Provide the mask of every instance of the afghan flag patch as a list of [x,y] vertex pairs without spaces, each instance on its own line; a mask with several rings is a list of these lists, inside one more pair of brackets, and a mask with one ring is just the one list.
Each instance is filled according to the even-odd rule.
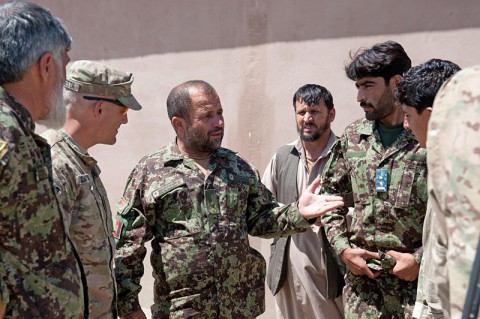
[[119,239],[120,239],[123,227],[123,222],[119,219],[117,219],[115,225],[114,232],[113,234],[114,238]]

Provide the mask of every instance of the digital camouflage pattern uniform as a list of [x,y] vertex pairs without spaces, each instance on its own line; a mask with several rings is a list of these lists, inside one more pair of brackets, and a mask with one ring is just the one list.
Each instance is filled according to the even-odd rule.
[[64,228],[59,206],[55,197],[51,175],[50,149],[46,141],[34,133],[35,124],[27,110],[10,96],[0,86],[0,232],[1,236],[0,247],[0,299],[7,303],[6,318],[84,318],[84,302],[80,268]]
[[63,215],[65,224],[74,245],[80,256],[87,277],[89,300],[89,318],[112,318],[116,307],[114,303],[116,293],[113,266],[113,259],[115,247],[113,235],[113,222],[106,191],[100,179],[100,169],[95,160],[64,131],[48,130],[43,135],[51,146],[54,184],[57,190],[60,203],[63,208]]
[[[349,125],[342,136],[332,148],[330,159],[323,172],[323,192],[343,195],[353,191],[354,207],[351,223],[347,223],[347,208],[340,208],[323,216],[322,221],[325,225],[328,239],[339,256],[346,248],[361,248],[376,252],[386,252],[390,250],[413,254],[416,261],[420,263],[422,248],[422,228],[425,215],[427,198],[427,184],[426,153],[408,130],[402,131],[395,142],[386,150],[383,145],[375,122],[363,118]],[[417,281],[407,282],[387,272],[393,265],[386,259],[367,259],[367,265],[372,269],[381,270],[381,274],[375,281],[365,276],[356,276],[347,271],[343,298],[346,318],[402,318],[411,316],[416,294]],[[377,192],[376,183],[377,169],[387,170],[386,192]]]
[[448,276],[447,281],[437,278],[442,284],[438,284],[439,294],[443,304],[450,302],[450,318],[461,318],[470,276],[480,234],[480,89],[480,64],[460,71],[444,84],[437,94],[429,124],[427,144],[428,156],[428,187],[430,200],[438,212],[437,227],[445,227],[447,234],[447,250],[446,255],[435,251],[434,265],[446,263]]
[[130,175],[123,197],[116,207],[118,211],[115,234],[118,239],[115,270],[118,286],[118,307],[120,316],[141,308],[138,299],[140,278],[143,274],[143,261],[146,251],[144,244],[153,238],[151,261],[153,267],[154,287],[154,304],[152,308],[152,318],[254,318],[264,311],[264,295],[266,264],[261,254],[249,246],[248,235],[267,237],[287,235],[312,225],[299,214],[297,205],[293,204],[280,208],[268,189],[260,182],[260,176],[256,170],[232,151],[224,148],[217,149],[211,157],[205,176],[192,160],[184,156],[179,150],[174,141],[167,146],[142,159]]

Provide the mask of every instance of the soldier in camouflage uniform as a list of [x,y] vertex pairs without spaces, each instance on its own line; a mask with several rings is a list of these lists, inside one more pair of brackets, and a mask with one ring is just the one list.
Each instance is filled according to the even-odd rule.
[[331,245],[347,266],[343,296],[346,318],[406,318],[411,316],[415,299],[418,273],[422,252],[422,230],[427,200],[426,185],[426,154],[410,132],[403,128],[403,110],[395,104],[394,93],[403,73],[411,67],[411,61],[400,44],[389,41],[358,52],[354,55],[350,64],[346,66],[347,76],[354,81],[358,90],[357,99],[365,113],[365,117],[353,123],[346,128],[343,135],[332,148],[331,157],[324,170],[323,177],[323,192],[343,195],[353,191],[354,207],[352,218],[347,223],[347,209],[340,208],[325,215],[322,219]]
[[[437,59],[432,59],[407,71],[404,75],[396,90],[396,96],[405,113],[404,125],[406,129],[411,129],[422,148],[426,148],[427,128],[435,97],[443,82],[449,79],[452,75],[460,70],[459,66],[449,61]],[[445,265],[433,266],[433,261],[440,256],[444,255],[446,250],[446,235],[442,228],[435,226],[434,220],[437,213],[433,208],[429,199],[423,230],[423,243],[424,251],[420,269],[415,307],[413,313],[413,318],[447,318],[444,310],[448,306],[441,303],[438,294],[437,283],[446,281],[447,274]],[[439,279],[435,274],[442,274]]]
[[143,272],[143,260],[146,254],[145,243],[153,238],[151,259],[154,279],[154,304],[151,309],[154,318],[253,318],[264,312],[264,284],[266,263],[259,252],[250,247],[248,235],[271,237],[289,234],[311,226],[315,217],[343,204],[338,196],[322,196],[312,194],[321,181],[317,178],[307,189],[297,203],[280,207],[266,187],[261,183],[258,171],[232,151],[220,147],[224,131],[223,111],[218,95],[210,85],[203,81],[190,81],[173,88],[167,100],[168,114],[177,136],[175,141],[142,159],[130,175],[123,197],[116,207],[118,212],[114,236],[118,239],[115,271],[118,285],[118,312],[125,318],[146,318],[138,302],[139,285]]
[[46,141],[34,132],[36,121],[43,120],[49,124],[61,124],[65,119],[62,91],[65,78],[65,67],[69,59],[68,55],[71,39],[63,23],[48,11],[34,4],[21,2],[8,2],[0,5],[0,193],[0,310],[7,318],[84,318],[85,301],[84,294],[86,287],[82,286],[81,265],[65,230],[59,205],[56,199],[52,182],[50,149]]
[[446,309],[451,318],[461,318],[470,276],[480,234],[480,198],[479,193],[480,159],[479,155],[480,143],[480,64],[460,71],[444,84],[436,96],[427,134],[428,168],[428,185],[429,197],[438,212],[434,227],[446,229],[447,243],[447,253],[434,259],[432,267],[438,267],[446,264],[448,277],[446,281],[436,277],[433,280],[438,283],[439,296],[443,304],[450,304],[450,308]]
[[97,144],[115,144],[119,126],[128,122],[127,109],[141,110],[141,107],[131,93],[133,75],[93,61],[76,61],[70,66],[65,85],[65,98],[67,105],[67,122],[62,130],[49,130],[43,134],[51,146],[54,181],[63,210],[66,228],[80,256],[87,277],[89,301],[89,318],[116,318],[116,292],[113,265],[115,247],[112,216],[106,191],[99,176],[100,170],[95,159],[88,154],[88,149]]

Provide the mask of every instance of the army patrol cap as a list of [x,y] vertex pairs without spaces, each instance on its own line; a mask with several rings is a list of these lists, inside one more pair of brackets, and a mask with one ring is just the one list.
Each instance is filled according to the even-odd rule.
[[65,88],[76,92],[106,97],[111,99],[112,97],[118,101],[124,106],[134,110],[140,110],[142,107],[131,93],[131,86],[133,82],[133,74],[118,70],[98,62],[85,60],[80,60],[73,63],[69,69],[66,78]]

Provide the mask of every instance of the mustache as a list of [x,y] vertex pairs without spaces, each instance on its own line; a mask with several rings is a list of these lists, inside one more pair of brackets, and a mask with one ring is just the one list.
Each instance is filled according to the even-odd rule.
[[223,133],[223,129],[213,129],[209,131],[209,135],[217,133]]
[[308,127],[310,128],[314,127],[312,128],[319,128],[313,123],[309,123],[305,124],[302,124],[302,129],[304,129]]
[[372,107],[374,106],[370,103],[365,102],[361,102],[360,105],[362,107]]

